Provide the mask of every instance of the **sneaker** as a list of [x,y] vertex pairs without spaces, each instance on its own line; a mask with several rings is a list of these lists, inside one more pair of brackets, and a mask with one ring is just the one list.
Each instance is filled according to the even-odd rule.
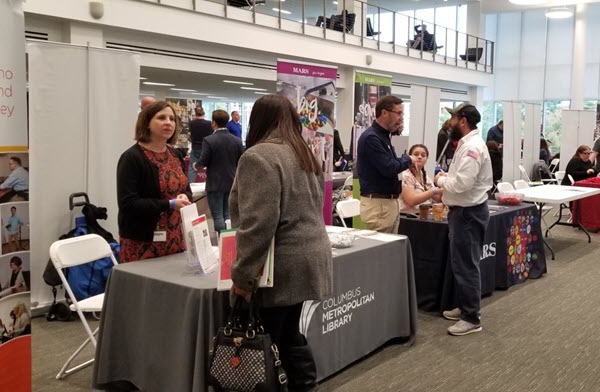
[[461,315],[462,313],[460,309],[461,308],[455,308],[455,309],[443,312],[443,317],[448,320],[457,321],[459,321],[461,319]]
[[473,333],[481,332],[482,328],[481,324],[477,325],[468,322],[463,320],[460,320],[452,326],[448,328],[448,333],[455,336],[461,336]]

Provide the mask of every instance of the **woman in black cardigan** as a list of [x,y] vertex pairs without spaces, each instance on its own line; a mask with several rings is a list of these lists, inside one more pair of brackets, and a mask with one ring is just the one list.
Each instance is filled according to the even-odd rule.
[[185,247],[180,224],[181,219],[179,209],[190,204],[191,190],[185,172],[183,158],[179,152],[168,144],[174,144],[178,137],[179,121],[173,108],[164,101],[157,101],[145,107],[140,113],[136,124],[135,137],[136,143],[121,155],[117,168],[118,219],[120,240],[120,262],[126,262],[151,258],[183,252]]
[[568,164],[566,168],[565,176],[562,181],[561,185],[571,185],[569,174],[575,182],[598,175],[598,171],[594,169],[590,160],[590,156],[592,151],[588,145],[580,145],[575,154]]

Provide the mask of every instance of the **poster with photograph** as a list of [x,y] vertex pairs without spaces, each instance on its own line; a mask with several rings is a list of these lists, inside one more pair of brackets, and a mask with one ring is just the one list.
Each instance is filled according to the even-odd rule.
[[28,201],[29,195],[29,157],[27,153],[0,153],[0,203],[19,201]]
[[597,104],[596,121],[596,126],[594,134],[594,140],[600,138],[600,103]]
[[29,234],[29,168],[27,122],[25,42],[23,0],[0,0],[0,25],[3,29],[0,37],[0,219],[2,223],[0,267],[0,391],[31,391],[31,320]]
[[336,93],[337,67],[283,60],[278,60],[277,69],[277,94],[284,96],[290,100],[299,113],[302,124],[302,134],[317,159],[321,163],[325,177],[324,219],[326,224],[332,224],[332,197],[333,145]]
[[177,145],[177,147],[188,148],[188,142],[189,124],[195,117],[195,107],[203,105],[201,100],[177,98],[166,98],[165,101],[173,106],[175,110],[175,114],[179,117],[181,124],[181,128]]
[[378,75],[356,72],[355,77],[354,122],[353,145],[353,157],[357,158],[357,142],[360,136],[366,129],[370,127],[375,119],[375,109],[377,101],[384,96],[391,94],[392,76]]

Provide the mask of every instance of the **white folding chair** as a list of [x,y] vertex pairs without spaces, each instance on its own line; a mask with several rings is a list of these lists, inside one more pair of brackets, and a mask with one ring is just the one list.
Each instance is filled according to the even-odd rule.
[[549,167],[551,168],[551,174],[555,174],[557,170],[558,166],[560,162],[560,158],[554,158],[550,163]]
[[508,182],[501,182],[497,184],[497,186],[498,192],[503,193],[510,193],[510,192],[515,190],[513,186],[513,185]]
[[344,227],[347,227],[344,219],[360,215],[360,201],[356,199],[352,198],[345,200],[339,201],[336,206],[336,211],[341,220]]
[[51,246],[49,251],[51,260],[59,275],[63,285],[73,303],[70,307],[72,311],[76,311],[87,333],[88,337],[66,362],[56,377],[56,379],[61,379],[92,364],[94,359],[89,360],[70,369],[67,369],[70,364],[85,347],[91,342],[95,347],[97,343],[95,336],[98,332],[98,328],[92,332],[83,312],[100,312],[103,306],[104,294],[101,294],[79,301],[75,297],[63,272],[63,268],[71,267],[92,262],[109,256],[116,267],[117,262],[108,243],[101,236],[94,234],[90,234],[82,236],[56,241]]
[[571,185],[572,185],[576,182],[575,181],[571,174],[569,174],[567,175]]
[[[524,180],[516,180],[515,179],[514,184],[515,189],[525,189],[530,188],[530,185]],[[542,221],[546,227],[548,227],[547,223],[546,223],[544,218],[547,213],[553,208],[552,206],[544,205],[542,208]],[[538,203],[533,203],[535,204],[538,209],[539,207]]]
[[353,186],[353,175],[349,175],[346,179],[344,183],[344,188],[351,186]]
[[515,180],[514,183],[514,188],[518,190],[519,189],[525,189],[530,187],[528,183],[524,180]]

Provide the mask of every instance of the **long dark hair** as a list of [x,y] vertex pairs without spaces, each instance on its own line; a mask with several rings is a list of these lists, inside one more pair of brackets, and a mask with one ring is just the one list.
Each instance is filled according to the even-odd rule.
[[[421,148],[425,150],[428,159],[429,157],[429,153],[428,149],[425,145],[421,144],[414,144],[409,150],[409,155],[413,155],[412,154],[416,148]],[[424,166],[421,170],[423,175],[423,184],[422,184],[425,191],[428,190],[427,187],[427,176]],[[418,179],[416,166],[412,165],[411,165],[410,169],[409,169],[416,179]]]
[[283,143],[289,145],[292,149],[299,162],[300,168],[308,172],[312,172],[318,175],[322,173],[321,168],[302,136],[302,126],[298,114],[292,104],[287,98],[276,95],[267,95],[255,101],[249,120],[249,130],[247,135],[246,144],[247,148],[250,148],[257,144],[262,143],[272,135],[276,135],[281,139]]

